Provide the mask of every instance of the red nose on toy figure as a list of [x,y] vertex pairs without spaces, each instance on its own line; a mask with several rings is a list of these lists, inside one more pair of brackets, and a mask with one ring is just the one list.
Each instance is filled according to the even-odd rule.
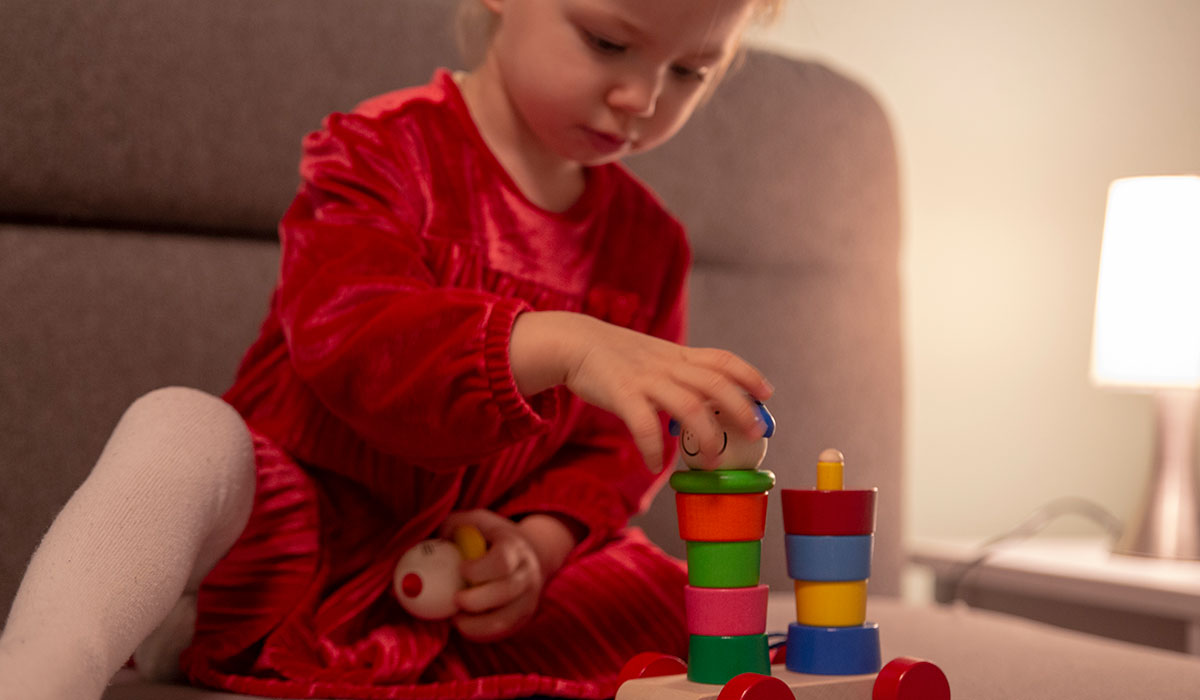
[[438,620],[451,617],[459,611],[454,601],[456,593],[467,586],[460,573],[462,562],[479,558],[486,552],[486,542],[478,529],[467,524],[456,529],[453,542],[440,539],[425,540],[412,547],[398,561],[393,580],[394,591],[402,607],[415,617],[427,620]]
[[419,574],[411,572],[404,575],[402,580],[401,589],[402,595],[407,598],[415,598],[421,593],[423,586],[423,582]]

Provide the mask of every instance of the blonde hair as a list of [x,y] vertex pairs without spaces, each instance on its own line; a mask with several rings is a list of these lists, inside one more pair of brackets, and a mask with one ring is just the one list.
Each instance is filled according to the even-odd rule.
[[756,6],[754,12],[752,21],[757,24],[764,26],[768,26],[776,22],[782,13],[784,5],[786,0],[756,0]]
[[498,23],[498,18],[478,0],[460,0],[455,17],[455,37],[460,56],[467,68],[473,68],[481,62],[486,52],[487,47]]
[[[472,68],[482,61],[489,43],[497,25],[497,17],[478,0],[460,0],[455,17],[455,36],[460,56],[468,68]],[[768,26],[778,20],[786,0],[755,0],[751,23],[763,26]],[[741,49],[733,63],[740,63]]]

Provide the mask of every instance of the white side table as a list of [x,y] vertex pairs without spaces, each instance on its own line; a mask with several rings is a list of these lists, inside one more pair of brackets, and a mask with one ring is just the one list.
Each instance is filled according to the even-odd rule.
[[909,561],[932,568],[935,580],[935,598],[942,603],[952,602],[956,587],[970,605],[1019,615],[1087,632],[1200,655],[1200,562],[1148,559],[1110,554],[1106,540],[1099,538],[1063,538],[1037,537],[1024,541],[1000,545],[982,565],[967,573],[962,585],[957,585],[965,566],[979,555],[978,543],[963,539],[918,540],[910,545]]

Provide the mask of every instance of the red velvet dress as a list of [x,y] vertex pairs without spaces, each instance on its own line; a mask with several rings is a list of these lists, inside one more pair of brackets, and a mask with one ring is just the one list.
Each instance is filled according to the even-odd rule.
[[[225,398],[243,414],[255,435],[259,484],[247,531],[201,586],[195,641],[181,661],[193,682],[245,693],[283,697],[394,698],[506,698],[540,694],[584,698],[612,696],[616,672],[628,657],[649,649],[684,655],[683,567],[626,526],[629,516],[644,506],[666,479],[648,472],[622,422],[556,388],[526,400],[516,390],[506,354],[514,317],[524,310],[575,310],[671,340],[680,339],[689,251],[681,225],[619,164],[590,168],[583,197],[565,213],[546,212],[524,197],[484,144],[450,75],[440,70],[429,85],[375,97],[349,114],[332,114],[304,143],[299,193],[280,223],[281,272],[266,321]],[[447,623],[411,619],[391,594],[393,568],[404,550],[433,534],[451,512],[484,507],[510,517],[535,512],[559,513],[585,525],[588,534],[544,589],[537,616],[512,637],[490,645],[467,642]]]

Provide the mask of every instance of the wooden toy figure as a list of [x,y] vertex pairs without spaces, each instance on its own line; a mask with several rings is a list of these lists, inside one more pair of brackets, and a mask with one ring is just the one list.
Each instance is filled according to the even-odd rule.
[[486,543],[478,529],[469,525],[456,528],[453,542],[445,539],[432,539],[423,541],[412,547],[399,559],[393,579],[394,591],[402,607],[415,617],[426,620],[448,619],[459,611],[454,601],[456,592],[468,587],[460,572],[462,562],[479,558],[486,550]]
[[[719,454],[720,459],[716,465],[706,465],[696,437],[688,430],[681,428],[680,424],[672,419],[670,423],[670,434],[680,436],[682,462],[691,469],[756,469],[762,462],[766,453],[768,438],[773,436],[775,425],[774,418],[762,403],[755,401],[756,408],[766,427],[764,435],[757,439],[749,439],[739,430],[724,430],[724,444]],[[720,412],[714,412],[720,423]]]

